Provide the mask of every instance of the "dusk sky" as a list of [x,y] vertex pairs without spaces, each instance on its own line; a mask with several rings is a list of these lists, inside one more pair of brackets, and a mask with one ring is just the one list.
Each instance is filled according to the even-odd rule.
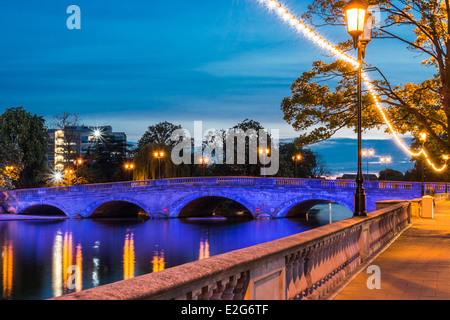
[[[297,133],[284,121],[280,107],[281,99],[289,95],[292,82],[303,72],[309,70],[313,61],[321,59],[329,60],[325,53],[301,37],[255,0],[133,1],[78,0],[72,1],[25,1],[4,2],[0,14],[0,44],[0,99],[1,111],[7,107],[20,106],[51,121],[53,115],[66,111],[80,113],[84,125],[112,125],[115,131],[125,131],[130,141],[136,142],[150,125],[166,120],[190,129],[196,120],[202,120],[204,128],[226,129],[248,118],[261,122],[268,129],[280,129],[280,138],[294,137]],[[422,81],[434,71],[419,65],[420,58],[407,51],[401,43],[372,41],[367,50],[366,61],[379,67],[393,83]],[[319,28],[318,32],[333,43],[349,38],[346,27]],[[70,15],[66,11],[71,4],[81,8],[81,30],[69,30],[65,22]],[[299,16],[306,11],[309,1],[289,0],[282,2]],[[373,133],[364,137],[384,137]],[[344,130],[338,136],[350,136]]]

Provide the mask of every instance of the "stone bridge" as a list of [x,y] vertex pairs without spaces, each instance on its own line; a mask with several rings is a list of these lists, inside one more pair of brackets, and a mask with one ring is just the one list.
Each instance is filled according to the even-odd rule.
[[[127,215],[136,215],[144,211],[152,218],[177,218],[212,214],[223,203],[227,201],[239,206],[236,214],[250,214],[255,218],[280,218],[304,214],[317,203],[335,203],[343,205],[353,212],[356,183],[350,180],[332,180],[247,177],[195,177],[99,184],[62,187],[17,190],[5,192],[0,202],[0,209],[11,213],[37,215],[65,215],[71,218],[78,217],[86,218],[107,217],[115,217]],[[366,181],[364,185],[367,198],[367,212],[375,211],[375,202],[384,200],[411,199],[420,198],[421,183],[410,182]],[[438,192],[445,192],[445,183],[425,183],[425,190],[433,188]]]

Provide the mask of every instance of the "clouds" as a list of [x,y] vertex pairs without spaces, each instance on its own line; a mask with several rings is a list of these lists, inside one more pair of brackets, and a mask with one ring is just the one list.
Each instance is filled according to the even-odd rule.
[[[35,1],[26,0],[19,2],[8,2],[2,5],[0,24],[0,42],[5,49],[0,51],[0,104],[2,108],[23,105],[28,111],[49,117],[64,110],[81,113],[85,123],[102,120],[98,125],[114,124],[114,130],[132,132],[131,136],[140,136],[147,126],[165,120],[187,125],[196,120],[209,121],[219,128],[226,128],[248,118],[259,121],[268,128],[280,128],[282,137],[296,134],[284,121],[280,106],[281,100],[290,94],[290,85],[303,72],[308,70],[314,60],[327,59],[324,54],[271,15],[255,1],[247,0],[148,1],[140,0],[129,1],[79,0],[75,2],[48,0]],[[82,30],[67,30],[67,6],[75,4],[81,8]],[[391,65],[373,44],[366,54],[385,70]],[[341,40],[347,36],[345,26],[323,30],[327,37]],[[290,0],[288,5],[300,14],[305,10],[307,2]],[[392,63],[398,66],[397,60],[391,55]]]

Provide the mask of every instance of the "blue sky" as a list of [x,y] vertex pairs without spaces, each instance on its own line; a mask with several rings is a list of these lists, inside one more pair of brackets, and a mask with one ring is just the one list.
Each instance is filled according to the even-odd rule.
[[[190,129],[196,119],[204,122],[203,128],[228,128],[247,118],[259,121],[268,129],[280,129],[281,139],[297,135],[284,121],[280,106],[281,99],[290,94],[290,85],[303,72],[308,70],[314,60],[327,59],[322,51],[298,35],[254,0],[145,1],[141,0],[126,1],[44,0],[36,1],[27,0],[3,3],[0,13],[0,109],[22,105],[29,111],[43,116],[48,120],[65,110],[79,113],[85,125],[112,125],[115,131],[125,131],[131,141],[137,141],[148,126],[166,120]],[[415,57],[400,44],[372,41],[367,50],[366,61],[378,66],[393,83],[421,81],[432,72],[424,67],[417,73],[419,57]],[[74,4],[81,8],[81,30],[70,30],[66,27],[67,7]],[[349,38],[344,27],[320,28],[319,32],[334,43]],[[305,12],[309,1],[286,0],[285,3],[297,16]],[[372,133],[364,138],[386,138],[382,133]],[[355,136],[349,131],[343,131],[338,136]]]

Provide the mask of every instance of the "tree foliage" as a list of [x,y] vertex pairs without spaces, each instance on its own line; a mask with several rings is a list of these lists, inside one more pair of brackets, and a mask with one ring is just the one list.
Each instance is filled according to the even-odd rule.
[[145,145],[149,143],[157,145],[164,145],[172,147],[175,143],[170,139],[173,132],[178,129],[182,129],[180,125],[175,125],[169,122],[165,121],[159,123],[155,125],[149,126],[147,131],[142,136],[138,143],[138,148],[140,149],[144,147]]
[[[365,72],[372,72],[372,84],[385,108],[388,117],[399,134],[413,134],[414,140],[412,148],[419,149],[418,134],[422,131],[427,130],[432,146],[431,158],[436,162],[443,162],[438,158],[441,153],[450,153],[449,135],[450,103],[449,27],[448,23],[449,1],[399,0],[369,0],[366,4],[379,6],[383,18],[380,25],[373,30],[373,41],[397,41],[404,45],[406,49],[423,56],[422,64],[435,69],[435,76],[418,83],[409,83],[405,77],[405,83],[392,84],[377,66],[365,68]],[[328,139],[340,129],[356,127],[356,76],[350,64],[340,60],[329,62],[315,61],[311,70],[303,73],[291,86],[292,95],[283,99],[281,106],[285,120],[297,130],[301,131],[299,138],[304,145]],[[328,25],[345,25],[343,6],[347,4],[347,0],[314,0],[302,17],[317,27]],[[364,129],[383,128],[388,131],[368,92],[363,92],[363,121],[362,125]],[[352,50],[351,40],[338,44],[343,51]],[[420,68],[419,64],[410,68]]]
[[3,162],[7,165],[15,167],[14,180],[15,186],[20,187],[32,187],[37,185],[41,182],[40,175],[45,169],[46,165],[47,145],[46,141],[47,133],[45,126],[45,121],[42,117],[29,113],[22,107],[7,108],[0,116],[0,143],[2,148],[0,164],[3,166]]

